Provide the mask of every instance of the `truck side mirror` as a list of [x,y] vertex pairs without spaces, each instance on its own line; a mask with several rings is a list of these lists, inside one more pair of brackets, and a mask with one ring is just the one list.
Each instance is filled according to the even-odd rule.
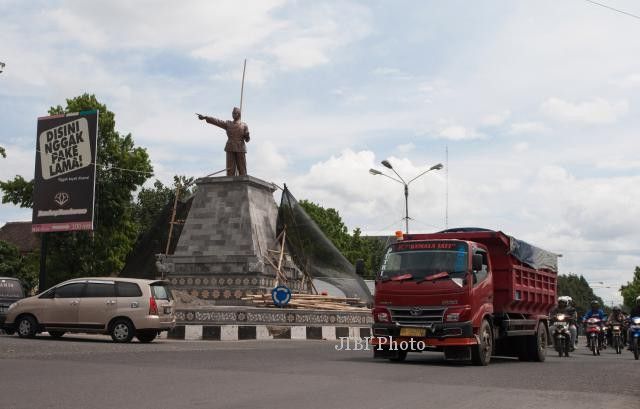
[[355,262],[355,270],[356,274],[360,276],[364,276],[365,272],[365,264],[363,259],[357,259]]
[[472,259],[472,270],[475,271],[480,271],[482,268],[482,264],[483,258],[481,254],[473,254]]

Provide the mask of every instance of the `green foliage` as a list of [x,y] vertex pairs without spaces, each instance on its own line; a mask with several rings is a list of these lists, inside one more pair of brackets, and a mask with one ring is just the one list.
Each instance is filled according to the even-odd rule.
[[39,254],[35,253],[36,254],[21,255],[18,249],[8,242],[0,241],[0,276],[9,277],[14,277],[19,279],[24,283],[26,293],[30,293],[38,285],[39,265]]
[[0,181],[0,188],[4,193],[2,199],[2,203],[11,203],[18,206],[29,208],[33,205],[32,199],[33,187],[33,181],[26,181],[22,176],[18,175],[13,180],[9,180],[5,182]]
[[176,189],[179,189],[179,199],[182,200],[192,194],[194,190],[194,178],[190,177],[174,175],[174,187],[165,186],[161,181],[157,180],[154,183],[153,188],[149,188],[143,187],[138,194],[136,203],[134,209],[134,218],[138,224],[139,232],[141,234],[145,233],[151,228],[161,212],[167,204],[173,205]]
[[557,296],[570,296],[573,300],[579,317],[585,314],[590,308],[591,301],[598,300],[603,307],[606,306],[600,297],[596,296],[586,280],[582,275],[569,274],[567,275],[558,275]]
[[342,220],[338,212],[332,208],[326,209],[319,205],[306,200],[301,200],[299,203],[305,211],[314,221],[342,254],[353,264],[359,259],[364,260],[365,266],[366,278],[374,278],[376,273],[380,268],[381,263],[384,251],[384,245],[378,240],[371,238],[361,236],[361,230],[358,228],[354,229],[353,234],[349,235],[347,227]]
[[143,187],[138,194],[137,201],[134,210],[134,216],[138,223],[139,233],[143,233],[149,230],[162,210],[168,203],[173,201],[175,190],[165,185],[160,181],[156,180],[152,188]]
[[0,146],[0,156],[3,156],[1,157],[6,158],[6,152],[4,147]]
[[[133,195],[152,174],[152,167],[146,150],[135,146],[131,134],[121,135],[115,130],[115,115],[96,99],[94,95],[84,94],[78,97],[66,100],[66,107],[58,106],[51,108],[48,113],[52,115],[89,110],[99,109],[99,126],[96,189],[95,232],[73,232],[48,234],[47,269],[47,286],[51,285],[65,279],[86,275],[111,275],[117,273],[123,267],[125,258],[132,247],[139,232],[139,225],[134,216]],[[0,182],[0,187],[3,191],[3,202],[11,202],[24,207],[31,207],[31,194],[34,181],[26,182],[21,176],[17,176],[13,181]]]
[[640,296],[640,267],[636,266],[634,273],[633,280],[622,286],[620,290],[624,300],[624,305],[631,309],[635,305],[635,301],[636,297]]

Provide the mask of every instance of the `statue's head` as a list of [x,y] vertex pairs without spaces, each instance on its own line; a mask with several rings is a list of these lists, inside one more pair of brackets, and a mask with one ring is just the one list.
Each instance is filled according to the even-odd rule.
[[239,108],[235,107],[234,107],[232,111],[232,118],[235,120],[239,120],[241,116],[241,112]]

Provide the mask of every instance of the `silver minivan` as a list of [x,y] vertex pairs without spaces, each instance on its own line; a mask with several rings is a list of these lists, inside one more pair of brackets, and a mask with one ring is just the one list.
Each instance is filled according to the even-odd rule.
[[69,332],[94,333],[109,334],[116,343],[130,342],[134,336],[141,342],[147,343],[153,341],[161,331],[167,331],[175,326],[174,302],[167,282],[156,280],[96,277],[71,279],[55,286],[36,296],[22,299],[12,304],[9,308],[4,326],[7,332],[16,331],[20,337],[33,337],[40,332],[48,332],[51,337],[58,338]]
[[0,277],[0,329],[6,320],[7,313],[10,305],[21,299],[25,296],[23,287],[21,282],[19,279],[10,277]]

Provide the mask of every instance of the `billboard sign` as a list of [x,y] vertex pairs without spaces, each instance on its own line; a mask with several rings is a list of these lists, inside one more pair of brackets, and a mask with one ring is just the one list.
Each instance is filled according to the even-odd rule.
[[37,129],[36,153],[33,200],[32,232],[40,232],[93,230],[94,212],[98,123],[98,110],[52,116],[38,118]]

